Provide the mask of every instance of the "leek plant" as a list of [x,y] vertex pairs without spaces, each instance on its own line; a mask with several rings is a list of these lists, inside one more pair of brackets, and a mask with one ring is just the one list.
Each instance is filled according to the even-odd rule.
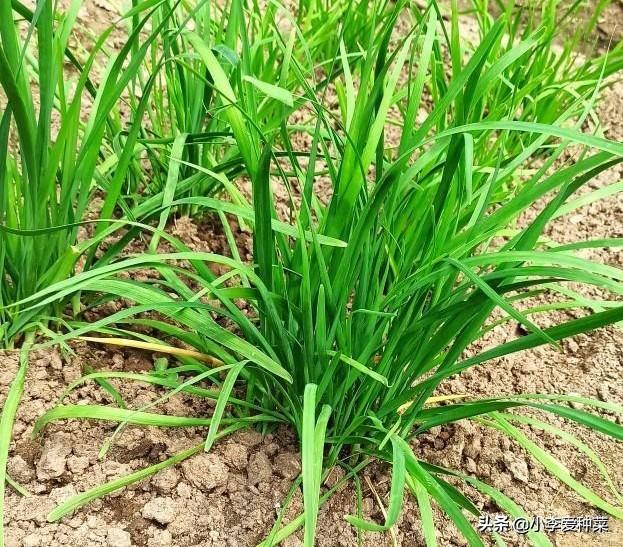
[[[40,0],[33,13],[18,2],[3,2],[0,8],[0,85],[6,97],[0,124],[0,335],[5,345],[10,345],[18,335],[51,317],[56,319],[62,315],[62,303],[35,313],[25,312],[15,303],[58,281],[71,277],[81,257],[86,257],[81,269],[88,269],[97,261],[96,250],[108,225],[120,208],[131,214],[123,200],[122,188],[138,136],[139,122],[132,125],[117,156],[110,145],[122,130],[117,110],[121,97],[147,53],[150,44],[162,29],[157,25],[140,45],[139,38],[150,17],[145,15],[122,49],[111,58],[103,79],[95,86],[92,72],[101,55],[111,28],[99,38],[83,66],[67,47],[81,4],[81,0],[74,0],[64,12],[55,12],[55,3],[50,0]],[[90,241],[80,241],[78,235],[81,224],[87,224],[87,214],[99,215],[94,232],[96,237]],[[148,101],[152,80],[145,84],[136,115],[139,121]],[[97,193],[104,194],[101,210],[90,211],[91,202]],[[126,17],[141,15],[153,2],[145,2],[136,6]],[[23,17],[28,25],[25,37],[18,31]],[[75,77],[65,66],[65,60],[71,62]],[[89,112],[86,122],[80,117]]]
[[[231,245],[231,257],[191,251],[157,227],[150,230],[171,243],[175,252],[142,254],[107,263],[48,286],[18,304],[34,313],[79,291],[134,301],[135,305],[92,323],[70,322],[70,332],[53,337],[52,344],[89,333],[104,335],[93,341],[146,348],[175,356],[182,365],[156,368],[150,373],[96,372],[74,382],[67,392],[87,381],[118,380],[146,382],[169,389],[167,396],[180,391],[217,400],[212,417],[162,416],[148,407],[130,410],[120,406],[59,404],[39,419],[34,432],[59,419],[97,419],[166,427],[207,426],[206,441],[160,463],[85,492],[59,505],[48,517],[55,521],[79,506],[212,447],[218,439],[242,427],[288,424],[296,430],[301,446],[304,513],[281,527],[281,517],[262,545],[276,545],[304,525],[305,546],[314,545],[318,509],[336,489],[320,492],[331,467],[343,466],[347,478],[355,476],[374,458],[389,463],[392,477],[385,522],[371,522],[353,514],[345,517],[358,530],[389,531],[399,518],[405,492],[412,494],[419,506],[426,546],[438,544],[431,504],[441,507],[471,547],[485,545],[473,525],[479,510],[458,484],[467,484],[484,494],[512,517],[525,516],[524,510],[504,493],[458,470],[440,468],[418,458],[409,441],[434,427],[469,418],[505,434],[581,498],[614,517],[623,518],[621,498],[596,454],[583,449],[611,486],[611,495],[603,496],[576,481],[563,464],[528,437],[517,425],[528,423],[587,449],[574,435],[516,411],[528,406],[623,441],[623,428],[598,412],[623,413],[621,406],[572,395],[524,394],[438,403],[432,394],[444,380],[492,359],[545,344],[557,345],[562,339],[623,320],[623,308],[615,301],[595,301],[569,290],[567,283],[590,285],[616,297],[623,293],[623,270],[579,257],[575,252],[592,247],[619,247],[620,238],[545,245],[542,236],[549,221],[575,207],[574,194],[603,172],[623,162],[623,145],[583,131],[606,73],[617,69],[607,56],[596,62],[565,104],[546,124],[539,117],[558,85],[559,73],[552,73],[549,92],[534,100],[536,74],[525,71],[550,40],[545,21],[528,32],[506,33],[515,14],[511,9],[485,24],[481,42],[465,56],[459,39],[456,10],[447,29],[435,0],[416,15],[406,36],[394,28],[409,4],[399,1],[383,17],[383,27],[361,42],[365,55],[354,71],[347,47],[341,46],[342,89],[339,112],[330,109],[294,56],[269,94],[269,100],[283,102],[290,77],[296,77],[302,93],[297,103],[313,113],[306,129],[313,142],[308,150],[296,149],[296,129],[282,122],[278,133],[266,133],[252,122],[255,87],[234,87],[222,62],[199,35],[188,30],[186,37],[204,63],[252,183],[252,207],[210,197],[188,197],[170,201],[168,207],[195,204],[215,210]],[[523,324],[526,335],[466,357],[464,353],[488,333],[493,311],[501,311],[504,321]],[[581,310],[579,317],[548,328],[539,328],[533,297],[545,291],[564,296],[548,308]],[[254,227],[254,265],[240,260],[226,215],[236,216]],[[288,222],[278,216],[274,192],[279,185],[290,195]],[[161,279],[144,282],[127,277],[128,272],[147,268],[158,271]],[[518,218],[538,201],[545,203],[532,221],[520,226]],[[533,530],[527,537],[534,545],[552,545],[544,534]],[[329,177],[332,195],[318,195],[319,178]],[[177,338],[192,350],[166,345],[157,335]],[[580,151],[576,162],[565,163],[563,154],[571,146]],[[136,323],[153,328],[154,335],[131,332]],[[398,142],[386,140],[391,126],[400,128]],[[255,313],[243,313],[236,303],[244,299]],[[158,311],[158,318],[138,318],[139,313]],[[450,75],[446,72],[444,51],[450,52]],[[207,267],[218,263],[220,276]],[[431,96],[432,108],[421,108]]]
[[[160,37],[152,42],[149,53],[134,82],[140,85],[153,74],[157,74],[137,148],[137,156],[128,174],[128,191],[138,205],[147,196],[165,193],[178,199],[187,196],[206,196],[225,189],[236,204],[248,205],[243,197],[231,183],[233,179],[252,170],[231,134],[227,116],[223,116],[212,78],[187,31],[199,37],[222,67],[234,91],[247,97],[248,103],[244,108],[245,116],[265,134],[278,132],[282,122],[297,108],[294,96],[299,90],[298,80],[286,68],[295,58],[312,78],[316,71],[323,75],[315,85],[319,88],[336,78],[340,71],[333,71],[339,37],[353,49],[353,57],[356,62],[361,56],[356,50],[362,37],[374,32],[382,19],[369,16],[372,10],[369,2],[350,0],[333,1],[330,11],[319,2],[299,2],[296,19],[280,2],[273,1],[262,7],[256,2],[247,4],[241,0],[229,0],[222,5],[204,0],[192,5],[171,0],[157,2],[152,14],[152,26],[165,19]],[[198,205],[178,206],[183,212],[198,213]],[[130,92],[129,103],[132,110],[136,110],[138,99]],[[258,141],[260,135],[256,131],[249,133],[250,140]],[[275,84],[289,90],[288,94],[281,94]],[[140,165],[143,158],[149,162],[148,169]],[[276,93],[282,101],[269,100]]]
[[[26,40],[20,38],[11,3],[3,2],[1,7],[0,42],[0,83],[6,96],[0,131],[0,300],[0,333],[5,343],[9,342],[29,320],[20,318],[19,308],[8,311],[6,306],[34,293],[42,287],[69,276],[78,257],[75,248],[77,228],[53,232],[54,227],[74,222],[76,217],[81,218],[87,207],[107,118],[100,115],[84,139],[90,145],[82,147],[79,141],[81,103],[93,57],[89,60],[75,85],[73,96],[63,80],[64,53],[79,6],[75,1],[55,26],[52,2],[40,2],[35,15],[31,14],[30,31]],[[36,62],[27,50],[30,37],[37,34]],[[9,143],[9,137],[15,132],[18,138],[19,149]],[[53,140],[53,125],[58,119],[59,129]],[[34,72],[37,78],[37,85],[30,80]],[[31,237],[23,237],[19,232],[30,232]]]
[[[137,41],[149,17],[144,17],[119,53],[111,58],[104,79],[96,86],[92,80],[92,70],[112,28],[99,37],[83,66],[67,47],[82,1],[73,0],[64,12],[58,12],[53,0],[39,0],[32,11],[18,1],[0,3],[0,80],[2,112],[0,119],[0,338],[2,347],[10,347],[17,341],[22,343],[20,366],[0,415],[0,547],[3,543],[3,509],[5,480],[20,489],[6,474],[6,465],[15,415],[26,377],[29,352],[37,330],[45,330],[49,320],[60,319],[66,301],[32,310],[23,309],[18,302],[59,281],[69,279],[76,270],[86,271],[99,262],[97,247],[111,231],[110,224],[118,205],[122,206],[121,189],[138,133],[138,123],[129,133],[120,156],[111,160],[111,150],[107,145],[120,131],[119,119],[114,115],[123,92],[145,55],[149,44],[160,30],[157,26],[141,47]],[[100,214],[93,241],[79,240],[79,229],[90,213]],[[106,192],[101,210],[92,212],[89,208],[97,192]],[[143,2],[128,15],[140,14],[153,2]],[[144,110],[151,86],[147,83],[139,111]],[[75,294],[74,307],[79,308],[79,295]],[[71,71],[65,67],[66,60],[73,66]],[[110,261],[112,252],[102,257]]]
[[[313,74],[315,54],[337,40],[336,34],[317,31],[316,6],[306,11],[307,33],[291,33],[287,48],[279,41],[274,17],[279,6],[276,2],[264,15],[255,4],[248,14],[240,0],[218,8],[203,0],[192,9],[178,1],[137,1],[116,25],[126,22],[130,29],[127,42],[115,55],[105,51],[110,28],[98,39],[83,67],[68,46],[81,1],[74,0],[64,12],[57,12],[55,1],[39,0],[33,12],[17,0],[3,3],[0,36],[0,84],[7,99],[0,128],[0,273],[0,335],[7,346],[26,329],[62,315],[65,301],[48,308],[23,313],[16,303],[58,280],[69,278],[82,257],[87,257],[81,268],[89,269],[97,262],[106,264],[143,229],[134,219],[149,220],[159,214],[161,228],[167,223],[173,197],[209,194],[224,187],[236,204],[248,205],[229,178],[254,170],[253,150],[260,149],[258,132],[250,133],[242,150],[232,141],[228,115],[223,120],[212,77],[205,65],[206,56],[224,65],[224,77],[234,73],[238,79],[233,88],[244,88],[251,123],[261,125],[266,132],[276,132],[289,112],[283,103],[264,99],[280,88],[265,82],[286,73],[291,58],[299,58]],[[366,3],[349,2],[331,16],[342,13],[362,34],[370,30],[362,11]],[[88,214],[99,216],[92,239],[80,242],[77,235]],[[121,227],[127,228],[120,244],[111,246],[102,256],[97,251],[105,237]],[[94,84],[93,67],[103,60],[108,63],[101,82]],[[133,205],[127,198],[128,185],[148,195]],[[95,196],[100,194],[104,201],[100,211],[88,210]],[[131,106],[127,125],[121,113],[123,103]],[[204,56],[192,52],[194,42],[200,41]],[[280,98],[293,109],[292,93]],[[17,31],[22,21],[28,26],[25,37]],[[77,75],[72,79],[64,61],[68,61]],[[293,88],[297,79],[291,78],[281,84]],[[149,170],[141,162],[144,157],[151,161]],[[8,145],[14,134],[19,146]],[[244,50],[244,62],[238,58],[238,49]],[[108,228],[115,215],[121,221]],[[77,292],[73,308],[80,310]],[[86,123],[80,116],[89,111]]]

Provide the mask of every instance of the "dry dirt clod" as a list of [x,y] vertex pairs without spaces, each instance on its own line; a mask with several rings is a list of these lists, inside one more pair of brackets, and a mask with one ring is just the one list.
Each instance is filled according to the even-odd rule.
[[203,491],[209,491],[226,486],[228,477],[228,468],[216,454],[208,454],[202,453],[183,462],[182,467],[183,473],[186,479],[194,486]]
[[240,470],[244,469],[248,463],[248,450],[246,446],[238,443],[231,443],[225,446],[223,453],[224,458],[228,465],[229,465],[235,469]]
[[145,519],[152,520],[164,525],[171,523],[175,518],[177,511],[177,504],[172,498],[156,497],[147,502],[143,508],[142,515]]
[[7,468],[9,475],[15,480],[21,483],[27,483],[34,479],[34,471],[20,455],[15,455],[9,460]]
[[177,469],[173,467],[170,467],[163,470],[156,474],[152,480],[152,483],[156,488],[159,492],[167,493],[173,490],[177,485],[180,479],[180,475]]
[[22,543],[23,547],[39,547],[41,544],[41,538],[39,534],[35,533],[31,533],[22,539]]
[[190,498],[192,494],[192,490],[189,484],[185,482],[180,482],[177,486],[177,490],[176,488],[177,493],[180,498],[186,499]]
[[256,446],[262,442],[262,436],[256,431],[248,429],[241,432],[237,435],[238,441],[248,447],[252,447]]
[[67,467],[72,474],[78,475],[88,469],[89,465],[90,465],[89,458],[84,456],[75,456],[73,455],[68,457],[67,462]]
[[275,461],[275,470],[277,474],[286,479],[291,480],[295,479],[300,474],[301,470],[300,458],[299,454],[286,452],[276,456]]
[[42,496],[36,496],[21,498],[17,504],[13,512],[13,518],[15,521],[26,522],[33,522],[38,525],[43,525],[46,521],[47,514],[54,508],[54,502],[46,495]]
[[62,487],[52,489],[49,495],[50,499],[56,504],[60,504],[77,495],[77,490],[73,484],[69,484]]
[[130,534],[126,531],[122,529],[117,527],[112,528],[108,529],[107,536],[107,543],[109,547],[132,547],[131,538]]
[[267,455],[262,452],[258,452],[251,456],[247,470],[248,474],[249,483],[254,486],[271,480],[272,476],[272,465]]
[[148,547],[171,547],[173,540],[171,533],[167,530],[156,530],[153,537],[148,540]]
[[63,367],[63,363],[61,357],[57,351],[53,351],[50,355],[49,366],[54,370],[61,370]]
[[607,385],[603,384],[597,388],[598,397],[601,401],[608,402],[611,399],[610,392]]
[[474,436],[468,440],[463,449],[463,454],[467,457],[476,460],[482,448],[481,440],[479,436]]
[[579,346],[575,340],[571,339],[570,338],[567,342],[567,348],[569,352],[573,353],[577,353],[579,349]]
[[471,458],[467,456],[465,463],[465,467],[468,472],[474,474],[478,472],[478,468],[475,461]]
[[63,434],[58,434],[47,441],[36,467],[37,471],[37,478],[40,480],[47,480],[59,478],[65,472],[67,459],[71,452],[71,439],[69,435]]
[[504,456],[504,462],[507,468],[515,479],[525,484],[529,484],[529,472],[527,464],[525,460],[507,452]]

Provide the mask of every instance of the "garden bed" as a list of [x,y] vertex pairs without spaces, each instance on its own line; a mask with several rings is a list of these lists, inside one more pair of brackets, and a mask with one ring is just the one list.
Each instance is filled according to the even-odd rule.
[[[206,428],[171,429],[127,426],[103,460],[97,458],[101,446],[114,430],[116,425],[92,421],[74,421],[49,424],[39,437],[32,439],[33,423],[55,404],[62,391],[88,369],[139,372],[152,368],[154,356],[150,351],[106,347],[93,342],[74,341],[69,344],[74,354],[61,355],[57,348],[32,352],[25,390],[17,415],[7,473],[32,494],[24,498],[8,488],[5,509],[6,547],[62,547],[103,546],[118,547],[254,546],[268,534],[294,479],[300,474],[299,445],[294,432],[281,425],[275,433],[263,437],[254,431],[241,431],[216,444],[210,454],[202,454],[88,505],[56,523],[47,523],[46,516],[55,505],[79,492],[164,459],[205,439]],[[618,404],[623,403],[623,330],[610,326],[563,342],[564,353],[545,346],[489,362],[442,384],[436,395],[490,396],[499,394],[544,393],[578,394]],[[463,421],[449,426],[437,427],[416,439],[414,454],[431,463],[461,469],[502,490],[533,516],[577,516],[598,514],[506,437],[484,427]],[[554,221],[546,234],[558,243],[623,235],[623,203],[617,194]],[[317,544],[325,547],[358,545],[355,529],[342,518],[355,511],[355,492],[353,484],[341,488],[319,512]],[[406,496],[403,513],[391,533],[366,532],[362,537],[365,546],[397,545],[412,547],[423,545],[418,508],[412,496]],[[608,494],[602,477],[578,455],[577,451],[553,436],[538,431],[530,436],[572,470],[573,476],[604,496]],[[364,517],[382,521],[390,483],[386,467],[375,463],[362,473]],[[611,442],[598,434],[575,426],[573,433],[598,453],[611,473],[614,484],[623,489],[623,444]],[[550,536],[558,547],[623,545],[623,523],[612,518],[606,535],[561,533]],[[623,139],[623,86],[619,83],[606,93],[599,111],[608,138]],[[193,250],[214,251],[210,242],[223,236],[210,232],[211,224],[183,218],[168,226]],[[213,405],[180,392],[153,409],[167,414],[205,416],[212,412]],[[122,382],[115,384],[123,398],[137,408],[161,397],[164,392],[150,386]],[[76,404],[105,404],[113,401],[96,383],[88,383],[72,392],[69,399]],[[18,352],[0,352],[0,400],[4,399],[18,366]],[[440,546],[467,545],[441,511],[435,513]],[[81,16],[81,23],[114,19],[114,5],[94,0]],[[477,349],[523,336],[516,322],[495,328]],[[586,250],[584,257],[623,268],[622,251]],[[299,491],[286,511],[285,521],[303,512],[303,499]],[[620,179],[623,171],[620,166],[602,174],[594,185]],[[481,510],[496,512],[478,492],[469,490]],[[289,547],[302,545],[302,531],[282,543]],[[510,545],[523,545],[523,539],[511,533],[504,536]],[[241,250],[248,251],[250,236],[242,233]],[[335,469],[325,487],[337,480],[341,470]],[[558,314],[569,319],[562,311],[551,314],[553,325]],[[604,32],[610,32],[610,21],[603,21]],[[563,423],[549,416],[548,423]]]

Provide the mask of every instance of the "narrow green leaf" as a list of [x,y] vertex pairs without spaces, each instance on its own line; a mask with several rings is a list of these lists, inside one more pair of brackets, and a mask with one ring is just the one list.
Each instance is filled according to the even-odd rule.
[[242,79],[251,84],[264,94],[269,97],[285,104],[291,107],[294,105],[294,100],[291,92],[281,87],[257,79],[251,76],[245,75]]
[[230,396],[236,381],[240,373],[248,361],[242,361],[231,368],[221,388],[221,392],[218,398],[214,411],[210,425],[204,448],[205,452],[209,452],[217,436],[219,426],[222,419],[225,408],[229,401]]

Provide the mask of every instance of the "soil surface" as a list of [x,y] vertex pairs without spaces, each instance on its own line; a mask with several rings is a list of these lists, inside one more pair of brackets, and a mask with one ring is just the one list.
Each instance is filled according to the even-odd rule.
[[[39,438],[32,438],[33,422],[54,405],[66,386],[87,370],[145,371],[152,367],[154,356],[144,351],[109,348],[78,341],[65,354],[53,349],[32,353],[26,387],[17,418],[8,466],[9,475],[32,494],[24,498],[8,487],[6,503],[6,547],[57,547],[108,546],[112,547],[254,546],[269,532],[294,479],[301,472],[296,437],[286,428],[264,437],[253,431],[240,432],[217,444],[210,454],[200,454],[179,465],[86,506],[57,523],[47,523],[46,516],[53,507],[74,494],[162,460],[205,439],[206,430],[127,427],[103,460],[97,457],[101,446],[113,433],[115,425],[93,421],[73,421],[50,424]],[[443,384],[438,394],[462,394],[474,397],[516,393],[574,393],[621,404],[623,400],[623,330],[613,327],[565,341],[562,352],[546,347],[492,361]],[[508,438],[483,426],[464,421],[449,427],[437,428],[418,438],[415,444],[416,454],[426,461],[466,472],[501,490],[534,516],[599,515],[598,511],[583,502]],[[556,242],[623,236],[623,201],[616,196],[587,206],[552,224],[547,235]],[[317,545],[331,547],[357,545],[357,535],[342,517],[355,511],[355,490],[346,485],[320,510]],[[586,458],[559,438],[528,427],[521,427],[531,438],[565,464],[574,476],[608,500],[612,498],[602,478]],[[623,445],[551,417],[535,416],[565,428],[594,449],[610,470],[615,487],[623,491]],[[362,539],[365,546],[398,545],[413,547],[423,545],[417,505],[407,496],[403,514],[391,534],[366,533]],[[362,475],[365,517],[381,520],[390,482],[386,468],[374,464]],[[549,536],[556,546],[623,546],[623,523],[610,519],[608,534],[557,533]],[[623,83],[606,92],[600,111],[607,137],[623,140],[623,124],[620,109],[623,99]],[[171,229],[195,248],[219,247],[213,223],[181,219]],[[206,416],[213,411],[210,404],[180,393],[152,410],[170,414]],[[148,404],[165,393],[151,386],[115,382],[122,396],[135,408]],[[79,19],[88,26],[115,19],[116,2],[96,0],[86,2]],[[69,402],[110,404],[110,395],[91,382],[72,392]],[[0,352],[0,404],[17,369],[17,353]],[[441,546],[466,545],[450,522],[437,510],[435,514]],[[521,335],[515,323],[497,327],[471,353]],[[584,256],[623,268],[623,253],[617,250],[587,250]],[[622,168],[609,171],[593,184],[593,188],[621,179]],[[302,512],[302,499],[298,491],[287,510],[286,521]],[[484,512],[498,512],[486,499],[471,490],[467,492]],[[565,317],[550,315],[537,318],[542,327]],[[510,534],[504,537],[509,545],[523,545],[522,537]],[[302,545],[300,533],[283,542],[287,547]],[[248,236],[241,246],[241,253],[250,253]],[[611,34],[611,24],[606,21],[602,32]]]

